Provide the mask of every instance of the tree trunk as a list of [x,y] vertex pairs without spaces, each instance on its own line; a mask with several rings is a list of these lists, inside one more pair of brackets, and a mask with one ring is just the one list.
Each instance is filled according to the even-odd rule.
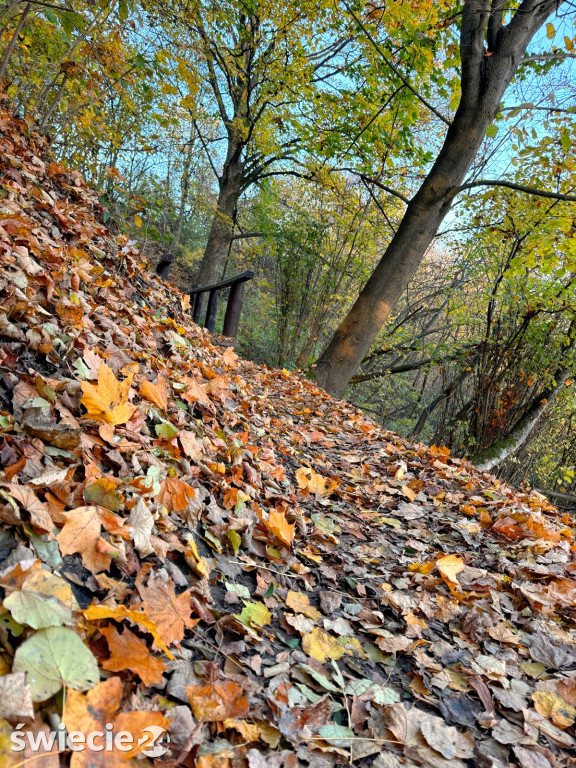
[[[490,0],[467,0],[463,7],[460,46],[462,62],[461,76],[462,96],[453,121],[448,130],[441,151],[419,190],[409,203],[399,227],[377,267],[316,365],[316,378],[320,386],[335,396],[341,396],[422,260],[478,152],[488,127],[492,123],[504,94],[532,37],[558,3],[548,0],[524,0],[510,22],[494,36],[493,50],[486,51],[484,47],[487,24],[491,14]],[[492,0],[496,13],[500,13],[499,0]]]
[[530,406],[513,427],[507,436],[497,441],[487,449],[472,457],[471,461],[476,464],[477,468],[482,471],[490,471],[502,464],[508,459],[514,456],[525,444],[545,412],[564,386],[569,376],[569,370],[563,370],[556,375],[556,383],[542,392],[535,398]]
[[192,128],[186,150],[181,181],[181,193],[177,220],[173,243],[173,248],[176,249],[181,240],[182,229],[189,193],[191,169],[194,145],[194,129]]
[[234,224],[234,215],[237,203],[241,193],[241,186],[243,178],[243,166],[241,162],[236,161],[226,165],[219,181],[219,192],[216,209],[204,254],[196,280],[196,287],[215,283],[220,279],[222,267],[226,259],[233,236]]
[[0,80],[3,78],[6,72],[9,60],[17,43],[21,31],[27,16],[32,8],[32,3],[27,3],[22,12],[19,20],[5,51],[4,55],[0,64]]

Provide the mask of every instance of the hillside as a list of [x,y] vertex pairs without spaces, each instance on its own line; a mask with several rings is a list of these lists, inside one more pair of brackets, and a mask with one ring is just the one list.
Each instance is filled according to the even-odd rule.
[[200,767],[394,766],[547,768],[573,765],[576,708],[575,548],[572,524],[542,497],[503,485],[440,448],[409,444],[298,376],[245,362],[190,322],[187,297],[155,277],[128,239],[108,232],[96,197],[78,175],[51,161],[44,141],[4,107],[0,115],[1,184],[0,445],[0,612],[0,747],[6,767],[35,756],[34,768],[152,765],[153,758],[136,759],[136,753],[78,752],[47,756],[9,750],[12,728],[25,723],[35,734],[63,720],[69,731],[97,730],[108,722],[137,734],[147,725],[169,726],[170,748],[155,765]]

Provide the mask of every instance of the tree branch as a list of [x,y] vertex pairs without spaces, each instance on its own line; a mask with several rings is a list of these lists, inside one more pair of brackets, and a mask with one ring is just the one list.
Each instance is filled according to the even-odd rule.
[[364,182],[373,184],[389,194],[396,197],[401,200],[407,205],[410,203],[410,200],[401,193],[389,187],[388,187],[378,180],[361,173],[356,172],[351,169],[342,169],[344,170],[348,170],[353,173],[356,173]]
[[344,5],[349,13],[360,27],[368,40],[388,66],[407,88],[415,95],[417,99],[442,121],[445,125],[450,126],[451,122],[443,115],[429,102],[421,95],[409,81],[388,58],[379,44],[374,38],[363,23],[354,12],[345,0]]
[[570,202],[576,202],[576,196],[553,192],[511,182],[503,180],[480,179],[475,181],[469,182],[464,184],[457,189],[458,192],[478,186],[499,186],[508,188],[519,191],[523,193],[556,200]]

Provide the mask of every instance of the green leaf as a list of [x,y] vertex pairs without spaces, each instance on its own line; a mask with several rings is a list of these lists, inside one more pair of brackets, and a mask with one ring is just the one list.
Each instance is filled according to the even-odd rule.
[[168,440],[172,438],[177,434],[178,434],[179,430],[169,423],[163,423],[155,426],[155,430],[158,437]]
[[339,692],[340,688],[332,683],[327,677],[318,672],[312,667],[306,664],[300,664],[298,669],[301,669],[308,673],[321,687],[330,692]]
[[561,145],[564,152],[569,152],[572,144],[569,130],[566,128],[564,128],[561,135]]
[[14,657],[13,672],[26,672],[33,701],[38,702],[47,701],[65,685],[81,692],[91,689],[99,682],[99,672],[97,662],[92,653],[73,630],[57,627],[40,630],[18,648]]
[[37,629],[59,626],[72,623],[72,608],[74,601],[71,589],[68,583],[61,578],[47,571],[41,570],[32,574],[24,583],[21,589],[7,596],[4,600],[4,606],[9,610],[16,621]]
[[339,725],[335,723],[331,723],[323,726],[319,730],[319,735],[327,741],[337,746],[348,746],[350,743],[349,739],[354,737],[354,733],[348,726]]
[[488,126],[486,130],[486,136],[492,138],[493,138],[497,135],[498,129],[497,125],[491,124],[493,125]]
[[232,529],[228,529],[226,533],[228,539],[232,548],[234,554],[236,555],[239,549],[242,542],[241,536],[238,533],[238,532]]
[[235,615],[237,619],[247,626],[260,628],[270,623],[271,619],[271,614],[265,604],[256,602],[250,602],[244,601],[244,608],[241,613]]

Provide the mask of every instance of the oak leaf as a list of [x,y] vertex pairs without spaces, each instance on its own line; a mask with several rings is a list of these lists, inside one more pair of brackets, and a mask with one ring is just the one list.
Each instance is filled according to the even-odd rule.
[[80,382],[83,394],[81,401],[87,411],[86,418],[115,425],[127,423],[133,415],[137,407],[128,402],[128,395],[132,382],[133,376],[132,372],[122,383],[117,380],[111,368],[103,362],[98,369],[98,384],[94,385],[88,382]]

